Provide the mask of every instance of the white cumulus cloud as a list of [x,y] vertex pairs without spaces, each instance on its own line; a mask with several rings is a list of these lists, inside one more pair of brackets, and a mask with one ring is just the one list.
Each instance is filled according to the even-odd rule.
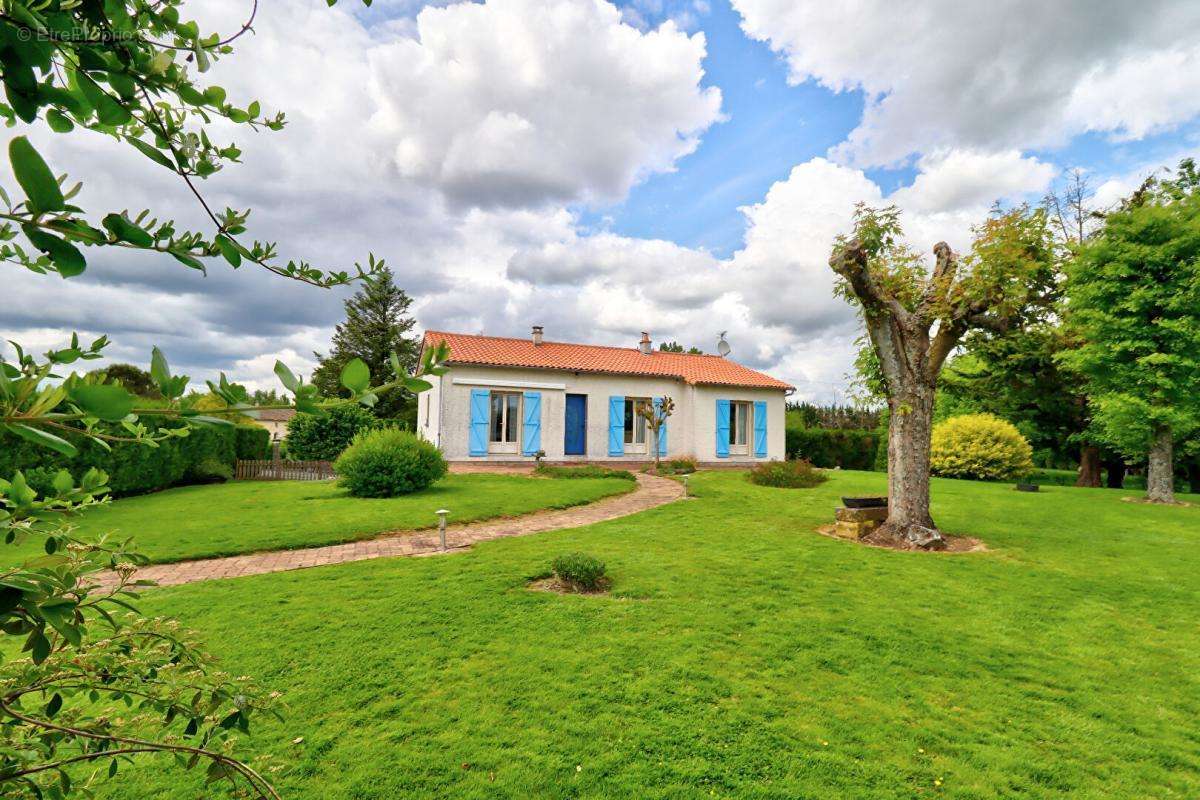
[[1175,0],[1058,0],[999,0],[985,3],[945,0],[911,3],[876,0],[848,3],[783,0],[732,0],[747,35],[766,42],[786,59],[793,83],[813,80],[835,91],[861,90],[866,97],[862,121],[833,154],[854,164],[887,165],[942,147],[997,150],[1061,145],[1078,132],[1096,131],[1130,139],[1180,124],[1200,113],[1200,4]]

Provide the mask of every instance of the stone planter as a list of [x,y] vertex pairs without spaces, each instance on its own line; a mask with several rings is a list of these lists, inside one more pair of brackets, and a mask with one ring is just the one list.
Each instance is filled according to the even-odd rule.
[[846,508],[855,509],[878,508],[886,508],[888,505],[888,498],[884,496],[868,496],[864,497],[842,497],[843,504]]
[[856,508],[852,507],[839,508],[835,510],[835,517],[836,521],[834,534],[840,538],[857,540],[870,533],[885,521],[888,515],[888,510],[886,506],[880,507]]

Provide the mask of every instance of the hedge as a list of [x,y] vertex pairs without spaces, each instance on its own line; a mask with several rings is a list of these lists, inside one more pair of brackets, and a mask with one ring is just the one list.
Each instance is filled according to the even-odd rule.
[[238,460],[254,460],[271,458],[271,434],[269,430],[257,425],[236,425],[235,429],[235,455]]
[[815,466],[825,468],[840,467],[845,469],[870,470],[874,468],[880,437],[876,431],[868,430],[788,427],[785,434],[786,455],[790,459],[806,459]]
[[369,409],[355,404],[344,404],[333,407],[325,414],[297,413],[287,423],[287,436],[288,450],[291,457],[298,460],[320,460],[333,461],[344,451],[359,432],[378,428],[381,423]]
[[[189,436],[164,441],[156,447],[130,443],[112,443],[109,451],[90,440],[69,436],[79,451],[74,457],[66,457],[10,435],[0,434],[0,476],[9,477],[18,470],[55,471],[65,469],[77,477],[93,466],[108,473],[113,496],[123,496],[151,492],[182,484],[204,482],[219,479],[233,468],[237,458],[265,458],[270,437],[268,430],[257,426],[214,426],[192,426]],[[148,427],[155,428],[157,423],[144,419]]]

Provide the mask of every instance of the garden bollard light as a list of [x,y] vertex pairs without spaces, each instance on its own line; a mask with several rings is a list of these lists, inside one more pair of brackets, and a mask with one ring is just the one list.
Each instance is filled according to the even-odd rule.
[[689,476],[685,474],[682,478],[683,484],[683,495],[686,499],[689,495],[688,482]]
[[450,511],[445,509],[441,509],[435,512],[439,517],[439,525],[438,523],[440,538],[441,548],[442,552],[447,550],[446,535],[446,517]]

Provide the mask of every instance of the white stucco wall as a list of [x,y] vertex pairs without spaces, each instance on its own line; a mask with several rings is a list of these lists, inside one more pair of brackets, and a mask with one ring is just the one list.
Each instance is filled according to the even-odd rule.
[[[692,456],[703,462],[761,461],[752,455],[716,458],[716,399],[768,402],[768,459],[784,459],[784,425],[785,403],[783,390],[691,386],[678,379],[527,369],[500,368],[462,365],[452,367],[446,375],[434,380],[434,388],[422,396],[418,409],[418,433],[441,448],[447,459],[454,461],[531,461],[532,457],[494,453],[478,458],[469,455],[470,394],[472,389],[493,389],[540,392],[542,397],[541,444],[548,460],[626,461],[653,460],[652,451],[642,454],[628,452],[615,458],[608,455],[609,397],[616,396],[653,398],[668,395],[675,400],[676,410],[667,423],[667,457]],[[567,393],[587,395],[587,456],[564,456],[565,406]]]

